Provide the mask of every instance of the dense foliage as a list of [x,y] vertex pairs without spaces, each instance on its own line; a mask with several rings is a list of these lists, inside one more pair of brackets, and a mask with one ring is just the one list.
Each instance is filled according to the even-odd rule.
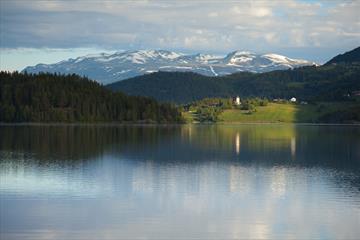
[[169,104],[161,104],[151,98],[130,96],[124,94],[119,92],[115,93],[107,89],[95,82],[75,75],[68,75],[46,74],[44,73],[36,74],[0,72],[0,121],[5,122],[115,122],[177,122],[181,121],[181,114],[175,107]]
[[337,110],[337,111],[327,113],[320,117],[319,122],[332,123],[360,123],[360,103],[359,105],[351,106],[349,108]]
[[261,106],[265,106],[269,103],[267,99],[255,98],[251,98],[243,99],[240,106],[235,104],[234,99],[230,98],[206,98],[201,100],[190,103],[183,106],[184,111],[192,112],[195,116],[195,120],[201,122],[216,122],[220,120],[219,117],[222,112],[227,109],[233,109],[246,110],[247,114],[251,114],[256,111],[256,107]]
[[186,111],[187,110],[192,112],[195,114],[196,118],[195,120],[201,122],[216,122],[219,120],[219,116],[224,109],[228,109],[233,107],[232,99],[228,98],[206,98],[201,100],[200,100],[184,106],[184,110]]
[[360,90],[360,64],[355,63],[351,64],[344,64],[304,67],[291,70],[277,71],[259,74],[243,72],[221,77],[208,77],[193,73],[187,72],[159,72],[133,78],[108,85],[107,87],[113,90],[119,90],[131,95],[139,95],[152,97],[160,101],[169,101],[177,103],[188,103],[205,98],[222,97],[229,97],[239,95],[241,98],[246,97],[265,97],[270,99],[279,98],[283,98],[287,99],[294,97],[301,101],[332,101],[345,100],[350,93]]

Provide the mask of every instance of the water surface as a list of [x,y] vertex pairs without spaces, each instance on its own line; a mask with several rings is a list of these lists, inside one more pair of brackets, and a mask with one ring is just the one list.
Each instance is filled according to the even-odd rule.
[[240,239],[260,239],[264,238],[279,239],[357,239],[360,235],[360,127],[352,126],[249,125],[181,126],[84,126],[68,125],[50,126],[39,125],[35,126],[0,126],[0,239]]

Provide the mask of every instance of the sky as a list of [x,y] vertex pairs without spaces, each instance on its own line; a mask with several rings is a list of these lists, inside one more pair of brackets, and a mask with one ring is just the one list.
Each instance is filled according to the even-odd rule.
[[255,0],[250,1],[234,0],[102,0],[0,0],[0,70],[21,70],[27,66],[42,63],[53,63],[63,60],[93,53],[143,49],[161,49],[177,51],[185,53],[200,53],[225,54],[234,50],[249,51],[260,53],[277,53],[293,58],[299,58],[322,63],[336,55],[360,46],[360,1],[314,0],[273,0],[269,1]]

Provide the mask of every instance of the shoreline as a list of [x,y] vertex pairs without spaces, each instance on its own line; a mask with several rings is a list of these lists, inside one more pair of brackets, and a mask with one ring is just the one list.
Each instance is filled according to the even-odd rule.
[[359,126],[360,128],[360,123],[309,123],[303,122],[305,123],[295,122],[226,122],[204,123],[116,123],[112,122],[106,123],[107,122],[97,123],[75,122],[74,123],[54,122],[26,122],[12,123],[0,122],[0,126],[137,126],[141,127],[152,126],[182,126],[189,125],[208,126],[212,125],[217,126],[224,125],[222,126],[231,125],[289,125],[312,126]]

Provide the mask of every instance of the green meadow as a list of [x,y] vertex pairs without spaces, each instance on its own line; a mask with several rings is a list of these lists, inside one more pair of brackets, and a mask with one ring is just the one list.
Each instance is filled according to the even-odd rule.
[[[324,116],[358,106],[359,104],[348,102],[323,102],[325,103],[309,104],[304,105],[288,103],[270,103],[266,106],[258,106],[252,111],[237,109],[236,108],[230,109],[225,109],[220,113],[217,123],[319,123]],[[196,113],[192,112],[183,112],[183,116],[188,123],[198,123]]]
[[265,106],[258,106],[254,112],[246,111],[248,110],[230,109],[225,110],[220,114],[219,118],[221,122],[282,122],[286,123],[299,122],[314,122],[319,115],[316,110],[315,106],[300,105],[290,104],[282,104],[272,103]]

